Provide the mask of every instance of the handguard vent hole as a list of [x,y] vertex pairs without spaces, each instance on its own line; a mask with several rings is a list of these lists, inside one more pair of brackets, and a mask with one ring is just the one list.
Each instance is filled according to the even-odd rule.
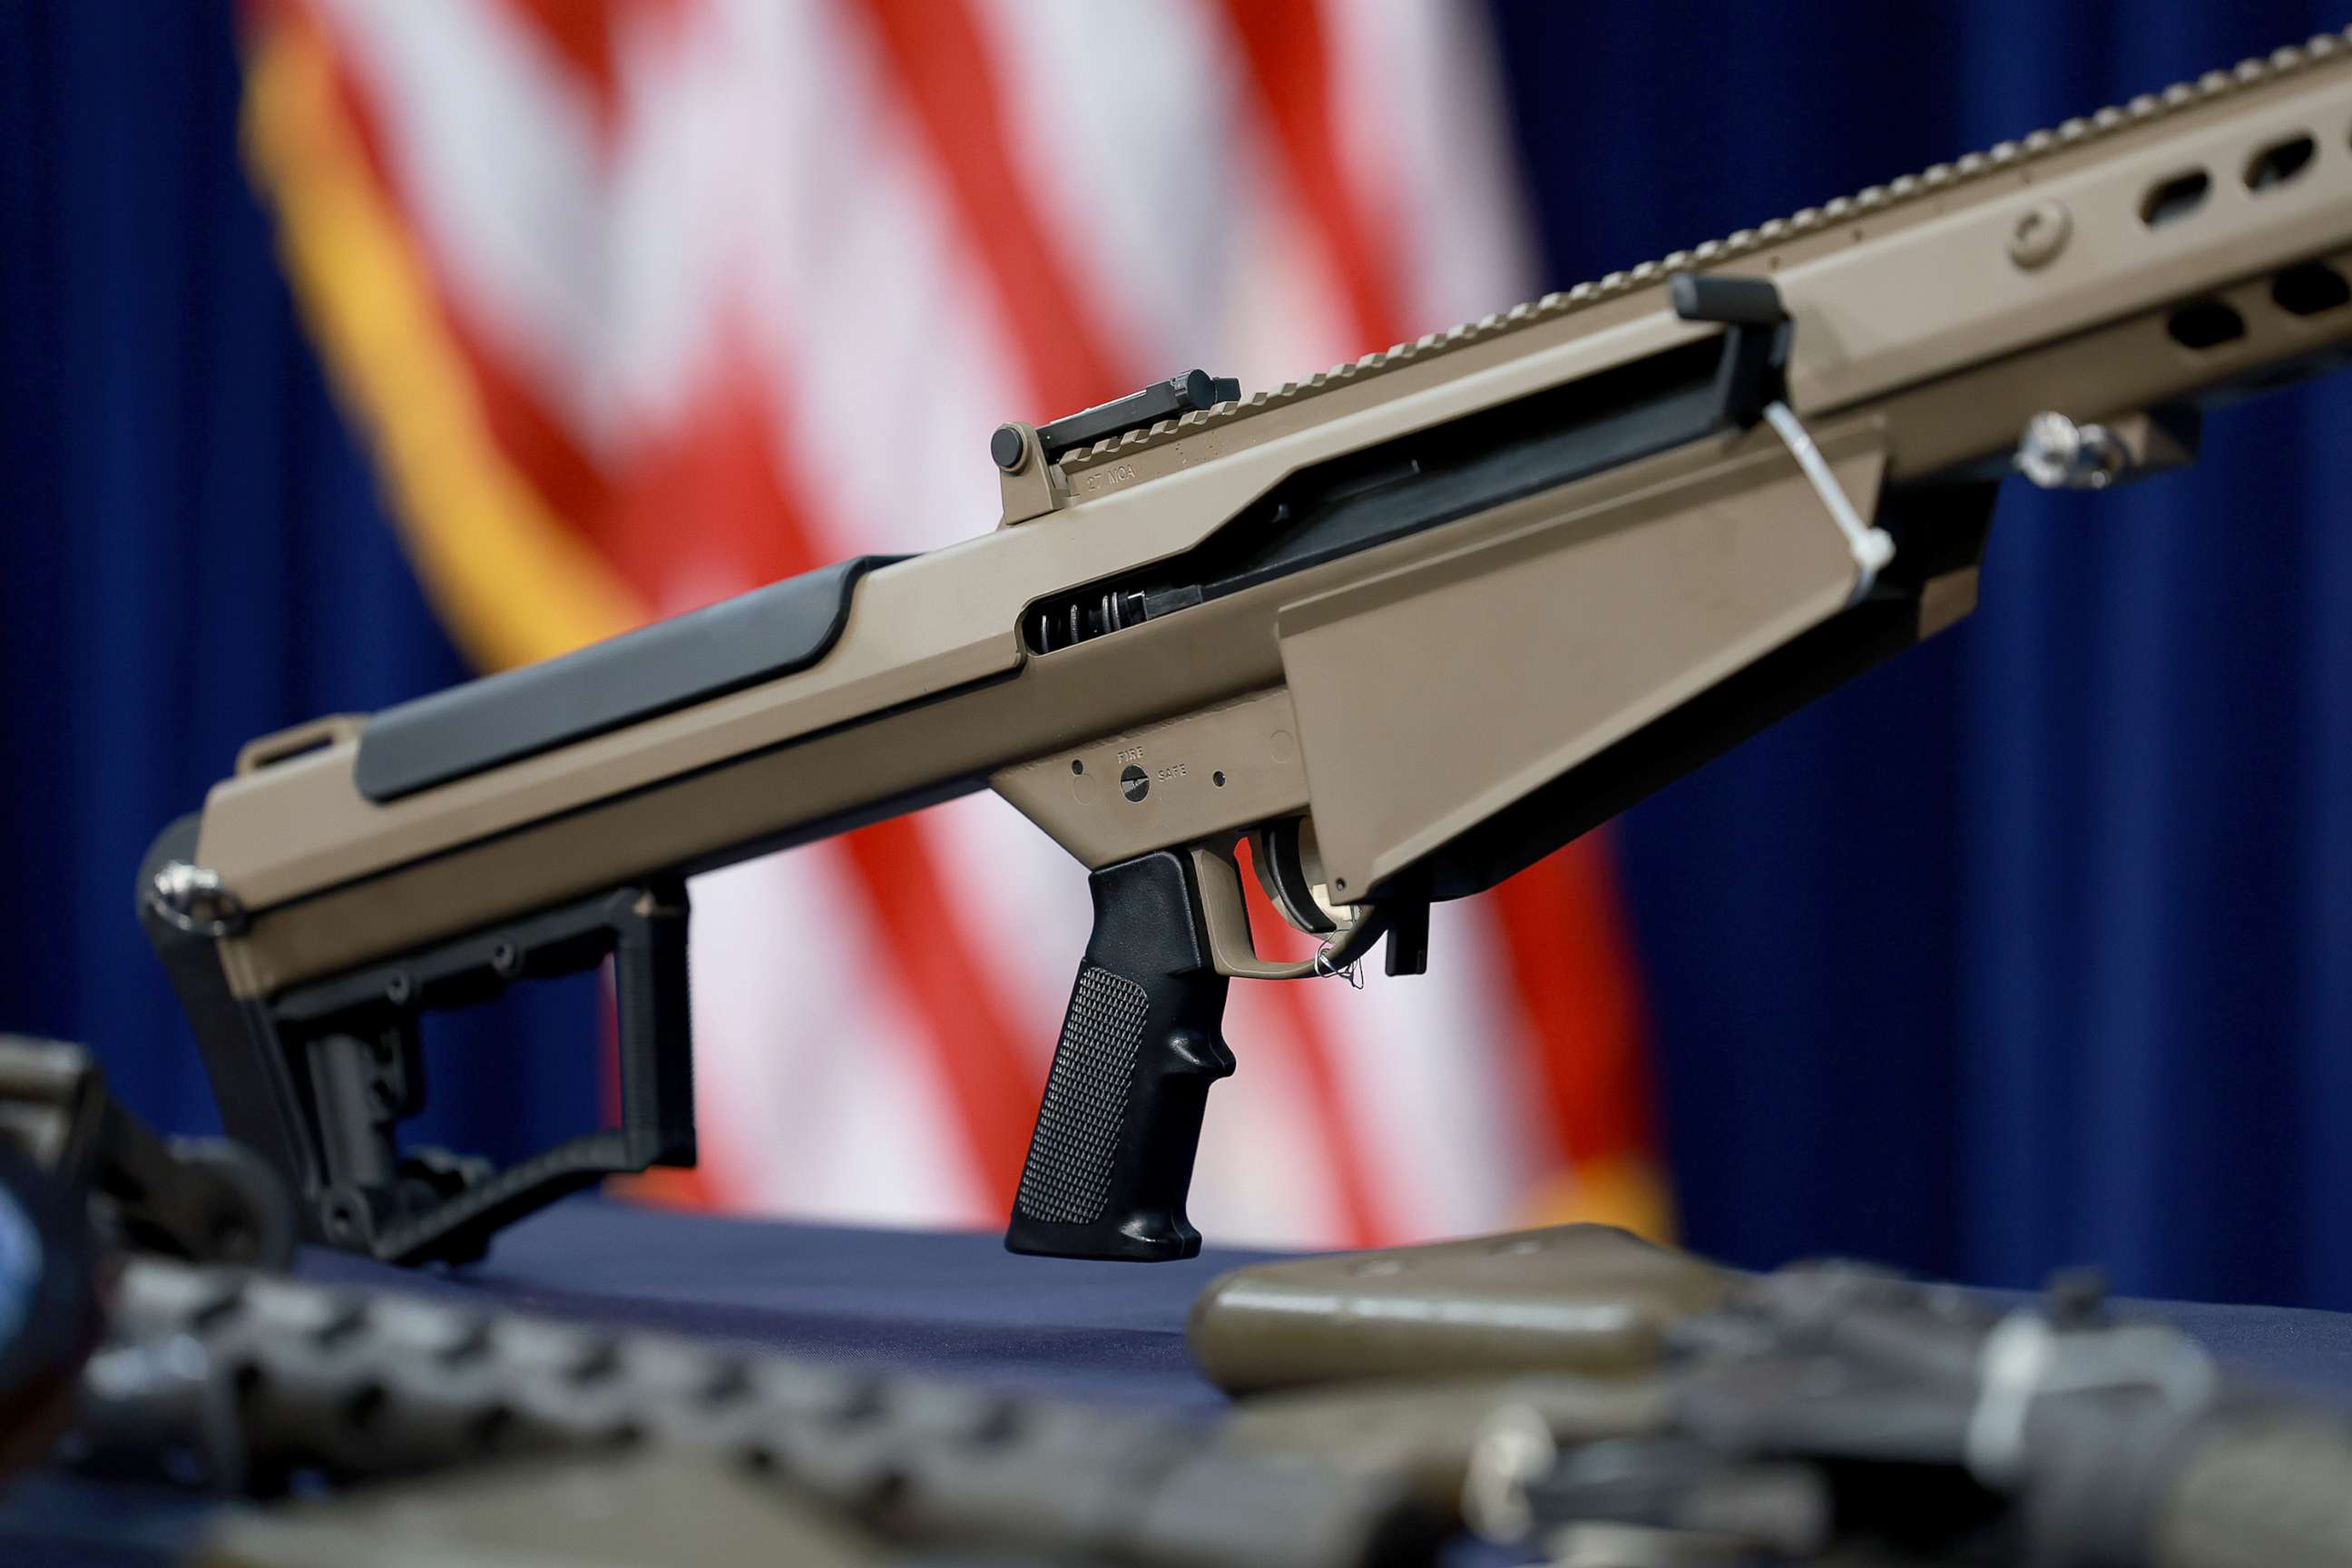
[[2302,134],[2275,142],[2257,153],[2247,165],[2243,181],[2249,190],[2258,192],[2285,184],[2305,171],[2316,152],[2315,140],[2309,134]]
[[1082,775],[1085,770],[1083,761],[1079,759],[1073,759],[1071,763],[1071,771],[1074,775]]
[[1221,771],[1213,772],[1212,779],[1213,786],[1220,788],[1224,787],[1226,781],[1224,773]]
[[2339,272],[2321,262],[2307,262],[2284,270],[2273,280],[2271,298],[2281,310],[2296,316],[2313,316],[2335,310],[2352,300],[2352,287]]
[[2220,300],[2206,300],[2189,303],[2172,312],[2167,329],[2173,340],[2187,348],[2197,351],[2209,350],[2245,336],[2245,321],[2233,308]]
[[2210,188],[2210,178],[2203,169],[2196,169],[2176,175],[2153,186],[2142,201],[2139,213],[2146,226],[2153,228],[2189,216],[2201,206]]

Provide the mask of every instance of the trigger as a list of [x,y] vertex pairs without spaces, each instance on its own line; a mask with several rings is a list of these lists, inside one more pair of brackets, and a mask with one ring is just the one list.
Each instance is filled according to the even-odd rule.
[[1312,831],[1304,818],[1295,818],[1251,832],[1252,867],[1266,897],[1295,929],[1310,934],[1326,935],[1339,929],[1339,922],[1318,896],[1319,858],[1315,852]]

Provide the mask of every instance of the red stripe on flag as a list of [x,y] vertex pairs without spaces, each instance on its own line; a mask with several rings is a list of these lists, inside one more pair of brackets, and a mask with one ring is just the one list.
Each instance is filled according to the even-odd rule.
[[624,107],[622,72],[615,36],[625,27],[642,27],[681,12],[689,0],[493,0],[519,28],[546,50],[554,64],[577,83],[591,110],[601,146],[609,147],[617,132]]
[[1336,138],[1328,50],[1319,9],[1313,0],[1225,0],[1225,9],[1296,199],[1323,241],[1361,352],[1370,352],[1400,342],[1404,316],[1395,267],[1381,237],[1374,233],[1347,174]]
[[616,112],[619,87],[612,41],[616,7],[606,0],[498,0],[515,23],[545,46],[586,93],[597,114],[599,132],[609,132]]
[[1129,378],[1101,331],[1085,318],[1074,268],[1055,247],[1027,195],[1030,176],[1015,164],[1001,110],[1001,95],[981,32],[965,0],[866,0],[865,7],[929,153],[945,177],[945,194],[963,233],[982,256],[1017,351],[1041,422],[1121,395]]
[[[432,281],[439,312],[456,349],[468,369],[484,421],[499,447],[555,515],[593,538],[609,499],[605,479],[594,461],[515,371],[446,276],[440,256],[420,242],[415,249]],[[415,220],[418,205],[387,149],[385,133],[370,90],[351,71],[348,40],[336,37],[330,18],[304,0],[281,0],[282,6],[335,41],[328,52],[335,97],[364,155],[374,184],[413,235],[420,233]]]
[[1508,934],[1506,961],[1537,1028],[1536,1071],[1566,1158],[1580,1165],[1654,1152],[1651,1087],[1635,962],[1618,902],[1605,837],[1594,833],[1496,888],[1489,896]]

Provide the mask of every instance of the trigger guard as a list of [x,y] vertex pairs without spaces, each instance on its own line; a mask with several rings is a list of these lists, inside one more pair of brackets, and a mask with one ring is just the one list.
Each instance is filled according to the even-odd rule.
[[1195,844],[1190,852],[1199,889],[1213,965],[1219,973],[1239,978],[1278,980],[1310,978],[1337,973],[1357,961],[1387,929],[1389,919],[1375,909],[1349,925],[1337,928],[1320,952],[1304,960],[1279,962],[1265,959],[1256,952],[1251,934],[1237,859],[1231,848]]

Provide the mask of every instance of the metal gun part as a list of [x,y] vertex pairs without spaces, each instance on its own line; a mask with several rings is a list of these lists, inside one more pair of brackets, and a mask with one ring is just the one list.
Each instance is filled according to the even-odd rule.
[[292,1258],[296,1233],[294,1211],[274,1171],[254,1152],[228,1140],[163,1139],[113,1097],[95,1059],[84,1047],[65,1042],[0,1035],[0,1142],[13,1142],[26,1158],[91,1204],[103,1237],[112,1245],[193,1260],[283,1268]]
[[[231,1492],[269,1498],[305,1474],[360,1481],[472,1468],[485,1461],[629,1449],[698,1457],[768,1479],[887,1542],[1170,1565],[1262,1564],[1322,1568],[1423,1561],[1434,1540],[1432,1523],[1394,1475],[1340,1468],[1307,1457],[1241,1454],[1221,1447],[1212,1426],[909,1377],[866,1373],[700,1342],[490,1311],[467,1301],[324,1286],[137,1258],[127,1262],[114,1295],[111,1331],[121,1343],[194,1345],[214,1387],[234,1391],[232,1437],[190,1469]],[[79,1447],[87,1463],[111,1470],[158,1449],[159,1409],[194,1408],[177,1373],[162,1396],[144,1396],[120,1367],[116,1378],[87,1383]],[[199,1422],[179,1440],[201,1443],[211,1429]]]

